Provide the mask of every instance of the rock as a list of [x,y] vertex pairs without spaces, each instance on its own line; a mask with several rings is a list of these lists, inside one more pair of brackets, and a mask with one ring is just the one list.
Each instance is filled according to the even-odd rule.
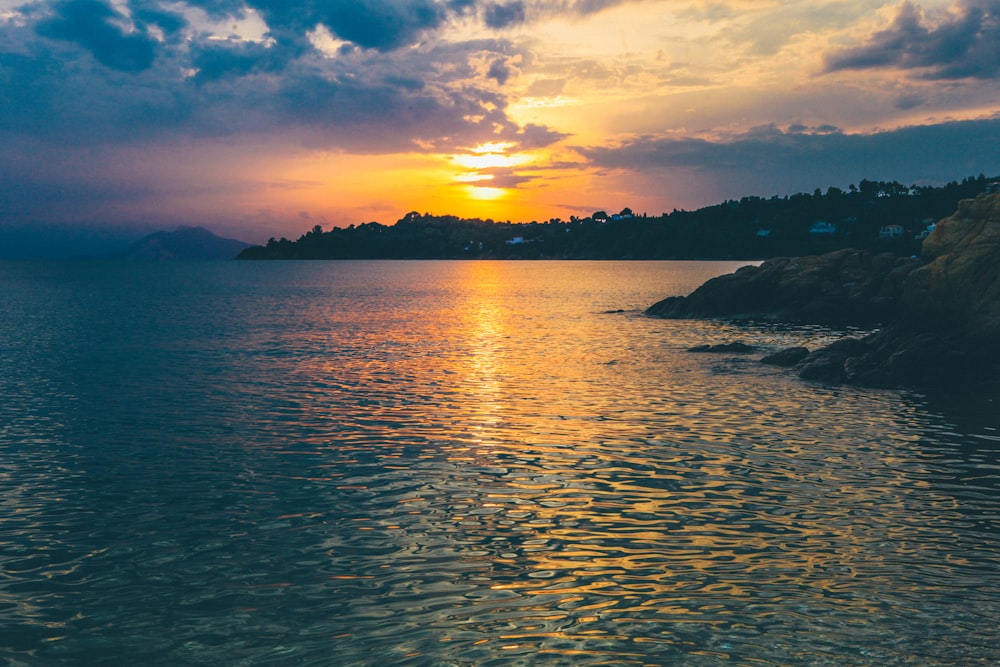
[[771,259],[758,266],[746,266],[735,272],[709,280],[690,295],[670,297],[646,309],[646,315],[676,319],[720,317],[730,319],[751,319],[839,325],[871,326],[891,318],[900,297],[905,277],[920,264],[918,260],[851,249],[846,249],[819,256]]
[[809,350],[805,347],[798,346],[783,349],[762,358],[759,363],[783,367],[791,367],[796,365],[809,355]]
[[863,340],[854,338],[844,338],[807,355],[794,367],[799,376],[804,379],[829,383],[842,383],[848,379],[847,367],[849,360],[857,358],[867,352],[868,346]]
[[920,262],[845,250],[813,258],[772,260],[708,282],[688,297],[674,297],[657,303],[646,312],[661,317],[756,317],[831,324],[886,323],[883,329],[861,339],[846,338],[813,352],[792,348],[765,357],[761,362],[793,367],[802,379],[876,387],[914,386],[927,387],[953,387],[993,379],[1000,370],[1000,243],[1000,194],[987,194],[960,202],[957,212],[939,223],[923,244]]
[[991,194],[960,202],[958,210],[954,215],[941,221],[924,242],[921,255],[928,263],[907,278],[902,297],[905,313],[910,319],[927,323],[934,321],[948,329],[961,322],[965,337],[981,339],[994,338],[1000,330],[1000,194]]
[[939,222],[924,242],[921,254],[926,263],[911,273],[904,282],[898,317],[889,326],[867,338],[868,351],[850,364],[849,382],[866,385],[955,386],[990,379],[1000,367],[1000,350],[995,342],[1000,339],[1000,194],[988,194],[960,202],[957,213]]
[[734,342],[711,345],[705,344],[692,347],[687,350],[688,352],[703,353],[728,353],[745,354],[754,352],[756,348],[741,342],[738,341]]

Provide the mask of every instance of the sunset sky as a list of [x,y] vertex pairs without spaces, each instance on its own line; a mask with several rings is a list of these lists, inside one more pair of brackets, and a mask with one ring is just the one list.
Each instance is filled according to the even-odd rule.
[[542,220],[626,207],[653,215],[749,195],[771,196],[855,183],[864,178],[930,185],[1000,169],[1000,0],[929,0],[910,2],[867,0],[553,0],[180,0],[0,0],[0,229],[154,229],[194,223],[249,242],[373,220],[390,224],[410,210],[517,221]]

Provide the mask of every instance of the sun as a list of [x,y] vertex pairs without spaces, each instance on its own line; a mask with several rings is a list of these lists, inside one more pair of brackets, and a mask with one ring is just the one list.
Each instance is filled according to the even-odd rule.
[[452,155],[451,159],[454,164],[469,170],[478,170],[502,168],[510,168],[522,165],[530,161],[530,156],[523,154],[510,154],[506,152],[515,145],[504,142],[489,142],[478,145],[467,152]]
[[503,197],[507,194],[507,190],[503,188],[478,185],[471,185],[466,188],[470,198],[482,201],[490,201],[499,199]]
[[530,163],[533,157],[524,153],[507,153],[515,144],[508,142],[484,142],[463,152],[450,155],[446,159],[462,170],[452,176],[453,182],[462,186],[469,198],[481,201],[491,201],[499,199],[508,194],[508,189],[490,183],[496,179],[495,170],[508,170]]

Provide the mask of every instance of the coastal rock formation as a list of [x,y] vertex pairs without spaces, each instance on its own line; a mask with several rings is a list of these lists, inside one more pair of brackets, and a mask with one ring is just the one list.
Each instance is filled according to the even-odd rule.
[[884,329],[863,339],[864,350],[844,360],[844,381],[870,386],[917,385],[953,385],[991,378],[1000,366],[1000,249],[1000,194],[989,194],[961,202],[955,214],[941,221],[924,242],[921,253],[924,264],[910,273],[905,280],[896,319]]
[[941,221],[923,243],[921,261],[870,256],[854,251],[841,251],[817,257],[769,261],[755,270],[745,270],[708,282],[687,298],[677,297],[659,302],[647,311],[650,315],[677,318],[702,317],[757,317],[790,321],[841,324],[884,323],[883,329],[863,338],[846,338],[813,352],[798,348],[769,355],[760,361],[793,368],[803,379],[877,387],[955,385],[993,378],[1000,367],[1000,219],[1000,194],[988,194],[960,202],[957,213]]
[[941,221],[924,242],[921,255],[928,263],[908,276],[903,295],[904,314],[917,319],[946,318],[941,324],[951,329],[960,321],[964,336],[973,338],[994,337],[1000,330],[1000,194],[991,194],[960,202],[958,210],[954,215]]
[[690,295],[669,297],[648,308],[646,313],[651,316],[675,319],[719,318],[768,320],[837,325],[873,326],[892,316],[901,296],[904,279],[919,264],[918,260],[851,249],[845,249],[818,256],[770,259],[759,266],[745,266],[734,273],[709,280]]

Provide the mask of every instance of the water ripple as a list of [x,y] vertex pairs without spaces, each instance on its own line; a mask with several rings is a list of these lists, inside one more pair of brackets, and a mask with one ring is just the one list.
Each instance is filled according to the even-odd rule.
[[743,338],[765,347],[830,340],[839,332],[706,322],[663,322],[605,310],[639,308],[659,298],[671,279],[680,293],[723,267],[661,263],[417,263],[188,266],[184,269],[90,264],[24,267],[1,274],[9,303],[0,331],[0,554],[0,657],[11,664],[328,665],[990,665],[999,661],[994,620],[1000,616],[1000,550],[996,405],[991,396],[956,398],[808,385],[745,358],[687,355],[683,349],[701,342]]

